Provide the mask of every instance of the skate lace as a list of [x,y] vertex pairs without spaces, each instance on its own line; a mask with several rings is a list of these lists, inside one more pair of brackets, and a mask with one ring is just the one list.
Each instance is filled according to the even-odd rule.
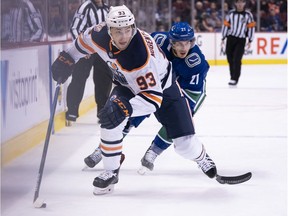
[[101,151],[98,149],[96,149],[90,156],[91,159],[96,162],[97,161],[100,159],[101,159],[102,155],[101,156]]
[[215,163],[212,161],[210,157],[206,155],[203,160],[199,161],[197,161],[198,166],[205,172],[206,172],[212,168],[216,167],[215,166]]
[[115,175],[117,174],[112,171],[106,171],[102,173],[97,177],[104,180],[106,180],[112,178],[113,176],[117,176]]
[[153,151],[152,150],[148,150],[145,155],[145,160],[147,160],[149,162],[154,163],[155,160],[158,155]]

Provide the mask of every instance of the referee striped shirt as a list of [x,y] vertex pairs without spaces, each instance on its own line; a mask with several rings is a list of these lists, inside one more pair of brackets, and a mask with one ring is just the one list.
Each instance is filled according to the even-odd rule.
[[108,12],[109,8],[106,4],[103,4],[103,6],[99,7],[95,4],[93,0],[88,0],[83,3],[83,5],[82,3],[78,9],[75,13],[70,29],[71,34],[74,40],[78,35],[83,32],[88,28],[92,26],[100,23],[105,21],[106,16]]
[[222,40],[223,40],[228,36],[232,36],[240,38],[244,38],[248,37],[250,43],[251,42],[252,42],[254,38],[255,28],[255,22],[254,22],[252,13],[246,10],[241,12],[237,12],[236,9],[230,10],[224,21],[223,27],[222,30]]

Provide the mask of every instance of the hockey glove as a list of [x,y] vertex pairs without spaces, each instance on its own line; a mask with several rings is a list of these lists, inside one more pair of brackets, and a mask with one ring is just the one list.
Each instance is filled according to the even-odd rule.
[[131,116],[132,112],[132,108],[129,102],[126,98],[120,97],[113,95],[106,103],[104,107],[102,108],[98,114],[99,122],[101,124],[101,128],[109,129],[113,129],[122,123],[125,119],[127,117]]
[[74,59],[66,52],[64,51],[62,51],[52,65],[52,76],[54,80],[58,82],[58,81],[62,84],[65,82],[72,73],[75,63]]

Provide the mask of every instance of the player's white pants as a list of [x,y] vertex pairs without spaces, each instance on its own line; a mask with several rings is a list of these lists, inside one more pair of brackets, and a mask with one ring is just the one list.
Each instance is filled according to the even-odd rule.
[[177,153],[186,159],[194,160],[200,156],[203,149],[203,146],[199,139],[198,139],[196,135],[189,135],[187,136],[181,137],[174,139],[173,139],[175,150],[176,154]]
[[122,132],[126,124],[127,124],[128,118],[115,128],[113,129],[107,129],[101,128],[100,130],[100,134],[101,142],[100,146],[102,153],[102,158],[105,171],[106,170],[115,170],[119,168],[120,166],[120,160],[122,149],[123,142],[122,141],[123,137],[123,133]]

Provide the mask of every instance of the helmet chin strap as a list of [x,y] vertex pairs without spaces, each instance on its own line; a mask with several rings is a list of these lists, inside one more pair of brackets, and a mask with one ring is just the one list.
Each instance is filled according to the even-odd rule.
[[112,37],[111,36],[111,41],[113,46],[114,46],[118,49],[120,50],[116,44],[115,43]]

